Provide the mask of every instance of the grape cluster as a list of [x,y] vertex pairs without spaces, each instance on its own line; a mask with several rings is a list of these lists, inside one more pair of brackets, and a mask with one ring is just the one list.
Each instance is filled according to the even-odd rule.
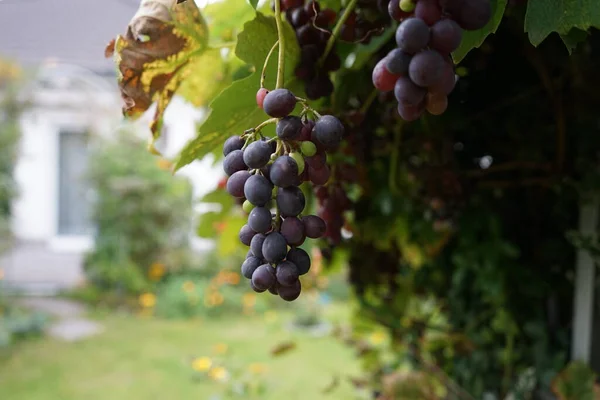
[[241,268],[242,275],[251,280],[251,287],[257,292],[269,291],[287,301],[295,300],[300,295],[301,287],[299,277],[309,271],[311,264],[310,256],[300,247],[307,238],[321,238],[326,232],[327,227],[323,219],[314,215],[301,215],[305,207],[305,197],[299,186],[304,180],[318,186],[325,184],[331,176],[324,151],[338,147],[344,134],[344,127],[338,119],[330,115],[319,116],[315,121],[308,118],[306,110],[299,116],[290,115],[294,109],[298,99],[288,89],[276,89],[272,91],[260,88],[256,97],[257,103],[270,117],[277,118],[276,131],[277,137],[270,139],[258,135],[253,131],[241,136],[231,136],[224,144],[223,153],[225,157],[223,167],[228,176],[226,189],[230,195],[243,201],[243,208],[248,214],[248,221],[239,232],[240,241],[251,248]]
[[380,91],[393,91],[398,103],[397,113],[406,121],[413,121],[419,118],[425,110],[434,115],[440,115],[446,110],[448,103],[447,96],[454,90],[455,80],[453,62],[450,54],[459,47],[462,39],[462,30],[477,30],[486,25],[491,17],[491,6],[489,0],[415,0],[391,0],[388,4],[388,11],[392,18],[401,22],[396,31],[395,37],[397,46],[376,64],[372,74],[373,84]]

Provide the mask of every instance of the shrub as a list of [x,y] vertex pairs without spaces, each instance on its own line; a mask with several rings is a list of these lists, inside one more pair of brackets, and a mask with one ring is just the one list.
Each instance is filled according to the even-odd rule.
[[94,251],[87,255],[85,262],[85,270],[92,283],[107,290],[120,290],[126,293],[137,294],[147,290],[151,282],[149,274],[153,265],[160,263],[168,269],[184,268],[189,262],[188,243],[191,215],[191,187],[188,181],[183,179],[174,179],[168,170],[168,163],[149,154],[131,133],[120,132],[114,140],[99,141],[90,163],[89,178],[98,196],[93,211],[93,218],[97,231]]

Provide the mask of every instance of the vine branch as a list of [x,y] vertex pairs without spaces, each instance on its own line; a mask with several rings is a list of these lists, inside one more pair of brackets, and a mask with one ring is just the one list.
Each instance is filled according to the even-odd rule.
[[284,84],[284,77],[285,55],[285,40],[283,32],[283,24],[281,18],[281,7],[280,0],[275,0],[275,19],[277,28],[279,48],[278,55],[277,75],[276,88],[282,88]]
[[321,57],[318,62],[320,66],[331,51],[336,41],[340,34],[342,27],[356,6],[358,1],[359,0],[350,0],[344,12],[335,25],[331,35],[328,40],[324,51]]

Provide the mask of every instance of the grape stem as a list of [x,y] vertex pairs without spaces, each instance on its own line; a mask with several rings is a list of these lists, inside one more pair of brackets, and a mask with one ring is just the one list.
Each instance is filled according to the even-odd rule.
[[279,47],[278,56],[277,77],[276,84],[276,88],[282,88],[284,84],[284,78],[285,56],[285,41],[283,31],[283,24],[281,18],[281,7],[280,0],[275,0],[275,18],[277,29]]
[[255,134],[258,133],[267,125],[278,122],[278,118],[271,118],[264,121],[254,128],[251,128],[245,131],[244,132],[245,135],[250,134],[254,134],[254,135],[251,136],[256,136]]
[[266,56],[261,75],[260,86],[260,88],[264,88],[264,83],[266,76],[266,69],[271,56],[274,51],[277,47],[279,43],[279,40],[277,40],[272,47]]
[[358,0],[350,0],[350,1],[344,11],[344,12],[336,23],[331,35],[328,40],[326,46],[325,50],[322,55],[318,62],[318,65],[322,65],[322,64],[333,48],[338,37],[339,37],[341,30],[343,26],[346,21],[350,16],[357,4]]

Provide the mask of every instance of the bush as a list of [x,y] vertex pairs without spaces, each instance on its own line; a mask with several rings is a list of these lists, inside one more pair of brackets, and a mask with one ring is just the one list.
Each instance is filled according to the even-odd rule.
[[114,140],[99,142],[90,162],[89,178],[97,194],[93,215],[93,219],[97,230],[95,250],[86,256],[85,270],[89,279],[93,284],[106,290],[115,290],[131,294],[140,294],[151,286],[151,268],[158,263],[171,270],[183,269],[189,262],[188,235],[192,213],[191,202],[191,186],[187,180],[173,178],[168,169],[168,163],[149,154],[141,143],[129,132],[120,132]]

